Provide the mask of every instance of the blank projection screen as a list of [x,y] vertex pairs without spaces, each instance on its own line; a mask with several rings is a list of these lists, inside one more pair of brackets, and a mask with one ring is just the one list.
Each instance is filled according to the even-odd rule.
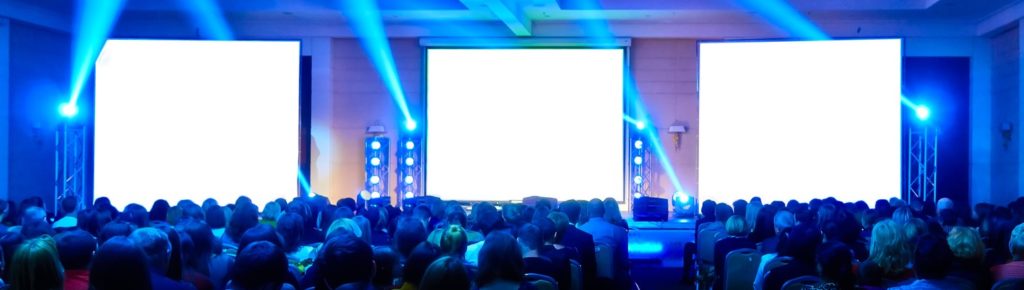
[[831,196],[844,201],[872,200],[901,196],[901,69],[902,45],[900,40],[844,40],[840,41],[703,43],[699,46],[699,198],[727,202],[759,196],[766,202],[795,200],[804,201]]
[[426,193],[446,199],[508,201],[531,196],[548,196],[562,200],[612,197],[623,200],[624,160],[623,95],[624,49],[427,49],[427,102]]
[[109,40],[96,62],[94,196],[107,196],[117,208],[136,202],[148,207],[156,199],[165,199],[173,204],[180,199],[190,199],[196,202],[212,197],[222,204],[231,203],[240,195],[247,195],[259,206],[276,198],[296,196],[299,134],[299,77],[300,43],[290,41],[189,41],[167,40]]

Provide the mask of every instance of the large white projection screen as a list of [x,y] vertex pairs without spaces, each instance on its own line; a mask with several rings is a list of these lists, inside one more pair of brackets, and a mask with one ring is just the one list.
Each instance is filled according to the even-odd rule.
[[872,200],[901,196],[901,40],[844,40],[839,41],[701,43],[699,49],[699,198],[729,203],[735,200],[760,196],[765,202],[794,200],[803,201],[831,196],[843,201]]
[[188,41],[166,40],[109,40],[96,62],[95,88],[95,133],[94,196],[107,196],[117,208],[136,202],[147,207],[159,198],[173,203],[182,199],[190,199],[198,203],[211,196],[222,204],[231,203],[240,195],[247,195],[259,206],[278,197],[290,198],[297,195],[297,174],[299,134],[299,78],[300,44],[292,41]]
[[623,89],[624,49],[427,49],[427,110],[426,193],[446,199],[508,201],[531,196],[549,196],[561,200],[611,197],[622,201],[624,189]]

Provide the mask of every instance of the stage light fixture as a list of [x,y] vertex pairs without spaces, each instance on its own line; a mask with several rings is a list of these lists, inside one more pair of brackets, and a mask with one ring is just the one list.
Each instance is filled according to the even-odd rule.
[[636,199],[638,199],[642,197],[642,194],[638,192],[637,192],[633,194],[633,197]]
[[408,166],[412,166],[414,163],[414,159],[410,157],[409,157],[405,159],[405,164]]
[[62,116],[69,118],[74,117],[78,112],[78,108],[75,104],[69,103],[63,103],[60,107],[60,112]]
[[414,197],[414,193],[410,191],[404,193],[404,198],[409,199]]
[[411,141],[407,141],[405,144],[405,148],[408,150],[413,150],[415,147],[415,143]]
[[362,190],[361,192],[360,190],[359,196],[364,200],[370,199],[369,198],[370,193],[368,191],[364,190]]
[[643,162],[643,158],[640,156],[635,156],[633,162],[637,165],[641,165]]
[[915,113],[917,118],[922,121],[923,121],[927,120],[930,116],[930,109],[927,107],[923,105],[918,105],[915,109]]
[[417,128],[417,124],[416,121],[410,119],[405,121],[405,127],[408,131],[412,131],[416,129]]
[[380,177],[378,176],[371,176],[369,180],[371,184],[378,184],[380,181]]
[[634,148],[637,149],[642,149],[643,147],[643,141],[641,140],[636,140],[634,143]]
[[378,141],[374,141],[371,143],[371,147],[373,150],[377,150],[381,148],[381,143]]
[[382,197],[380,196],[382,195],[378,192],[372,192],[370,195],[371,199],[374,199]]
[[405,184],[412,184],[414,182],[414,178],[411,176],[406,176],[404,179]]
[[370,164],[373,166],[379,166],[381,162],[379,158],[375,157],[374,157],[370,159]]
[[641,184],[643,182],[643,178],[640,176],[635,176],[633,179],[634,183],[639,184]]
[[637,121],[635,124],[635,127],[639,130],[643,130],[647,127],[646,126],[645,122],[641,121]]

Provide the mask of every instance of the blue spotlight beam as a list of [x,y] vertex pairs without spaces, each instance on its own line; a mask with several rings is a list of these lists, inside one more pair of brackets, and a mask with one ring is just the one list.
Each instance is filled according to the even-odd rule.
[[416,128],[415,122],[410,112],[397,70],[389,43],[383,27],[383,23],[378,6],[374,0],[337,0],[343,13],[348,19],[350,25],[360,40],[361,45],[380,75],[386,88],[403,115],[406,129],[411,131]]
[[202,31],[206,32],[204,36],[209,39],[222,40],[233,40],[234,36],[219,4],[214,0],[178,0],[179,5],[183,6],[188,12],[193,21],[200,27]]
[[75,14],[72,57],[70,99],[66,105],[75,106],[81,94],[86,82],[92,74],[95,62],[105,43],[125,4],[125,0],[78,0]]
[[637,128],[645,137],[648,142],[653,154],[658,161],[676,192],[684,191],[680,181],[668,156],[661,144],[660,138],[654,129],[641,128],[640,124],[649,124],[649,118],[643,102],[636,85],[635,81],[631,75],[627,74],[624,81],[627,102],[629,102],[632,112],[632,117],[624,116],[628,121],[631,120],[633,124],[638,125]]
[[826,40],[831,38],[812,22],[784,0],[735,0],[743,7],[757,14],[773,25],[786,32],[792,37],[809,40]]
[[300,167],[297,171],[297,176],[299,184],[300,185],[302,190],[303,190],[302,194],[305,196],[309,197],[313,196],[313,192],[312,192],[308,179],[303,173]]

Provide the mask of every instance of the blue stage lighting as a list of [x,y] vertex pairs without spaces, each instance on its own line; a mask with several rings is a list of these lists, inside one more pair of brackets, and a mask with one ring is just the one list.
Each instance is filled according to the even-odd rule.
[[639,184],[641,184],[643,182],[643,178],[640,176],[635,176],[633,179],[634,183]]
[[404,193],[404,198],[409,199],[414,197],[414,193],[410,191],[408,191]]
[[376,150],[380,149],[381,147],[381,143],[378,141],[375,141],[371,142],[371,149]]
[[302,168],[298,168],[297,171],[297,178],[299,182],[300,185],[308,197],[312,197],[315,195],[314,194],[311,189],[308,180],[301,169]]
[[406,120],[404,125],[407,130],[412,131],[416,129],[417,127],[417,123],[413,120],[409,119],[411,120]]
[[633,158],[635,159],[633,160],[636,165],[641,165],[643,162],[643,158],[641,156],[637,156]]
[[184,5],[189,15],[192,19],[199,26],[200,30],[205,38],[220,40],[232,40],[234,36],[223,12],[216,0],[188,0],[179,2]]
[[414,182],[414,178],[411,176],[405,176],[404,179],[405,184],[412,184]]
[[78,106],[72,103],[65,103],[60,106],[60,114],[65,117],[69,118],[74,117],[78,112]]
[[380,165],[381,161],[378,157],[374,157],[370,159],[370,163],[372,166],[376,166]]
[[362,190],[359,194],[360,197],[364,200],[366,200],[370,198],[370,193],[368,191],[364,190]]
[[785,31],[792,37],[813,40],[826,40],[831,38],[822,30],[818,27],[808,18],[802,14],[785,0],[738,0],[739,4],[778,28]]
[[380,181],[380,177],[378,176],[371,176],[369,180],[371,184],[378,184]]
[[918,105],[915,109],[915,113],[917,118],[923,121],[927,120],[930,116],[930,112],[929,108],[923,105]]
[[378,192],[372,192],[370,195],[371,199],[374,199],[382,197],[380,196],[382,195]]
[[628,246],[628,252],[634,254],[661,254],[664,250],[664,246],[662,243],[654,242],[629,242],[627,248]]
[[636,199],[638,199],[642,197],[642,194],[638,192],[637,192],[633,194],[633,197]]
[[645,122],[641,121],[637,121],[635,124],[636,128],[639,130],[643,130],[647,127],[646,126]]
[[410,157],[409,157],[405,159],[405,164],[408,166],[413,166],[414,162],[414,159]]
[[76,104],[89,78],[93,71],[94,65],[112,29],[116,23],[127,0],[112,0],[106,1],[84,0],[77,0],[77,9],[73,9],[75,14],[72,30],[72,52],[70,100],[69,104]]
[[673,202],[677,204],[677,206],[680,205],[686,205],[691,203],[692,202],[692,198],[687,194],[681,191],[677,191],[679,192],[674,193],[672,198]]
[[405,144],[405,148],[408,150],[413,150],[415,147],[415,143],[411,141],[407,141]]
[[634,143],[634,148],[638,149],[642,149],[643,147],[643,141],[639,140],[636,140]]

